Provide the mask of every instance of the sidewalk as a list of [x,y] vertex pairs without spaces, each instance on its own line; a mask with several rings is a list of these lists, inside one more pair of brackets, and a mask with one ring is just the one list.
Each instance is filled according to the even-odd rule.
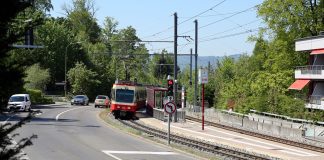
[[[306,159],[310,158],[313,160],[317,160],[324,159],[324,154],[286,145],[249,136],[239,133],[233,132],[218,128],[206,125],[204,126],[204,130],[202,130],[202,125],[203,124],[187,120],[186,122],[179,122],[177,123],[171,122],[170,132],[174,134],[182,135],[191,138],[209,142],[214,143],[225,145],[227,146],[245,150],[251,152],[268,155],[274,157],[285,159]],[[168,123],[158,120],[154,118],[140,118],[139,121],[150,126],[167,131]]]

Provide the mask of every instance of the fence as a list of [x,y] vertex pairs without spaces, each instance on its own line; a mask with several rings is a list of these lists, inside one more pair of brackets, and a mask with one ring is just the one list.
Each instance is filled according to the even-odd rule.
[[[153,111],[153,117],[162,121],[167,121],[168,114],[164,112],[164,109],[158,109],[154,108]],[[185,122],[185,118],[186,114],[185,110],[181,109],[177,109],[177,122]],[[170,115],[171,120],[175,121],[174,116],[175,118],[174,114],[175,114],[174,112],[172,115]]]
[[[297,137],[301,137],[305,136],[305,132],[304,128],[299,128],[287,123],[287,124],[277,121],[268,121],[265,119],[256,118],[248,115],[245,115],[233,112],[216,110],[214,109],[206,109],[205,114],[205,120],[217,123],[220,123],[229,126],[247,129],[247,130],[251,130],[269,134],[272,135],[282,136]],[[198,118],[201,118],[201,112],[198,112],[193,109],[187,108],[186,111],[186,115],[191,116]]]
[[301,74],[322,74],[322,70],[324,70],[324,65],[309,65],[305,66],[300,66],[296,67],[296,70],[301,70]]

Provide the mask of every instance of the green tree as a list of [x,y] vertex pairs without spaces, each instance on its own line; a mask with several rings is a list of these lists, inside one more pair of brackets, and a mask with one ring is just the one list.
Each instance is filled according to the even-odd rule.
[[75,67],[69,70],[68,73],[68,78],[69,82],[71,85],[73,94],[87,94],[91,95],[88,97],[94,97],[93,90],[96,86],[97,88],[100,83],[100,81],[96,80],[97,73],[90,70],[82,63],[77,62]]
[[78,36],[77,40],[87,41],[93,43],[99,42],[100,40],[101,29],[100,28],[96,21],[95,16],[94,18],[96,9],[93,7],[95,7],[94,2],[93,0],[73,0],[73,4],[72,7],[65,6],[64,9],[67,14],[69,26],[74,33]]
[[[4,108],[7,104],[8,98],[13,93],[21,91],[23,87],[23,79],[24,73],[23,73],[25,65],[31,63],[26,63],[25,59],[18,56],[13,55],[13,48],[8,46],[19,43],[22,37],[24,37],[25,30],[27,27],[40,25],[43,17],[40,12],[36,9],[32,7],[30,3],[26,1],[13,0],[3,3],[0,7],[0,56],[0,76],[1,74],[0,83],[0,109]],[[25,20],[33,18],[30,23],[26,23]],[[31,10],[35,11],[33,15],[29,14]]]
[[45,92],[46,86],[50,80],[50,78],[49,69],[42,69],[38,63],[27,68],[26,72],[25,70],[27,76],[24,78],[25,82],[25,88],[32,89],[37,89]]
[[[112,47],[112,51],[114,55],[118,55],[116,58],[116,67],[118,75],[117,78],[127,80],[135,79],[135,78],[139,79],[147,67],[149,58],[148,52],[144,44],[139,44],[140,39],[136,36],[136,31],[133,27],[129,26],[128,28],[122,29],[117,33],[112,36],[110,41]],[[134,73],[135,74],[130,74],[130,73]]]

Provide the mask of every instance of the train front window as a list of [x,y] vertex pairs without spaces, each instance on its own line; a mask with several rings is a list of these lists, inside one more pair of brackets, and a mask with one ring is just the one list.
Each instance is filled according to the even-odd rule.
[[116,100],[117,102],[132,103],[134,100],[134,91],[132,90],[121,89],[117,89],[116,92]]

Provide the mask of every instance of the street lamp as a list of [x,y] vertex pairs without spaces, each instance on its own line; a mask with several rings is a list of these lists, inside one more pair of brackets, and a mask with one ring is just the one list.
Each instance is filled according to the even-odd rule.
[[65,68],[64,73],[65,71],[64,85],[65,97],[66,99],[67,84],[67,50],[70,45],[75,44],[80,44],[83,42],[79,41],[77,42],[73,42],[69,43],[66,47],[65,58]]

